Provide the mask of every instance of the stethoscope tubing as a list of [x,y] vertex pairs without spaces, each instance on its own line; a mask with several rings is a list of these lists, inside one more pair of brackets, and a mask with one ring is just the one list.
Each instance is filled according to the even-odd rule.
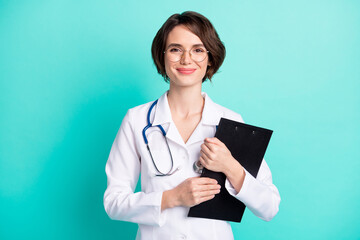
[[[148,111],[147,116],[147,124],[142,131],[143,138],[151,158],[154,166],[156,170],[159,174],[154,175],[157,176],[169,176],[173,174],[177,171],[180,169],[176,168],[173,172],[173,166],[174,164],[172,154],[167,140],[166,133],[162,126],[161,125],[157,125],[153,126],[151,122],[150,123],[150,118],[151,112],[154,107],[157,103],[158,99],[157,100],[153,102]],[[170,155],[171,161],[171,166],[170,170],[166,173],[161,172],[158,168],[153,158],[150,148],[148,144],[148,140],[146,136],[146,130],[150,128],[150,127],[158,127],[161,131],[165,139],[166,144]],[[203,167],[202,166],[198,166],[197,162],[198,161],[194,162],[193,167],[194,171],[201,174],[202,172]]]

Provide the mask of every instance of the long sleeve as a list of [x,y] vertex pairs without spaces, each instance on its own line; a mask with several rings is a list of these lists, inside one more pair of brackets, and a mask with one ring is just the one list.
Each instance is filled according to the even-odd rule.
[[242,202],[257,216],[262,219],[266,221],[270,221],[277,213],[279,209],[279,205],[281,200],[278,190],[272,181],[272,177],[271,172],[265,160],[263,160],[256,179],[250,173],[245,170],[245,178],[242,187],[238,194],[234,189],[229,181],[227,179],[225,185],[230,194],[237,198]]
[[126,221],[147,225],[160,226],[164,223],[164,214],[161,213],[161,208],[162,192],[156,192],[148,193],[140,192],[134,193],[137,182],[139,178],[140,168],[140,156],[137,150],[134,132],[132,127],[131,110],[129,110],[125,116],[115,139],[113,143],[105,169],[107,176],[107,188],[104,195],[104,207],[110,219]]

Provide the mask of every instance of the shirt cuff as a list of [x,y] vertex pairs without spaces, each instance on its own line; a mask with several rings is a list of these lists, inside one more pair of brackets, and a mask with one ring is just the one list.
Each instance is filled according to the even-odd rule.
[[156,221],[160,227],[164,225],[166,221],[167,211],[168,213],[167,209],[161,211],[161,207],[162,199],[163,192],[157,192],[156,195],[158,205],[155,209],[156,213]]
[[226,177],[225,186],[227,190],[230,194],[231,195],[244,203],[243,199],[244,201],[246,198],[247,193],[249,186],[249,185],[252,180],[251,178],[255,179],[254,178],[244,167],[244,170],[245,174],[244,181],[240,190],[238,193],[236,191],[228,179]]

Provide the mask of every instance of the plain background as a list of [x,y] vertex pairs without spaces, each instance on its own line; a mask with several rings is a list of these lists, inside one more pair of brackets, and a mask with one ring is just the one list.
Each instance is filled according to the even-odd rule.
[[104,210],[102,200],[106,185],[105,164],[113,141],[127,109],[156,99],[167,90],[168,86],[157,73],[150,54],[151,43],[157,31],[171,14],[191,10],[200,12],[212,21],[227,49],[225,62],[211,83],[204,83],[203,88],[214,101],[241,114],[246,123],[272,129],[274,133],[265,157],[273,173],[273,180],[280,192],[282,199],[278,215],[270,222],[264,222],[247,210],[241,224],[232,224],[236,239],[360,239],[360,190],[359,186],[360,154],[360,0],[316,0],[212,1],[134,1],[64,0],[0,1],[0,239],[135,239],[137,224],[109,220]]

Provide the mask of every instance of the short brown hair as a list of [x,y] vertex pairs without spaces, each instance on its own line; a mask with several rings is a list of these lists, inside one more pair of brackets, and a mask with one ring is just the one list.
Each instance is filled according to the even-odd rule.
[[203,43],[205,47],[209,52],[208,54],[209,58],[210,66],[208,66],[204,77],[202,80],[203,83],[207,78],[211,81],[212,76],[216,73],[222,64],[224,60],[226,52],[225,47],[218,35],[215,29],[211,23],[207,18],[200,14],[196,12],[190,11],[186,11],[180,14],[174,14],[168,18],[166,22],[162,26],[157,33],[154,39],[153,39],[151,51],[153,60],[156,66],[158,73],[162,75],[167,83],[169,82],[169,78],[166,73],[165,69],[164,52],[166,47],[166,43],[168,35],[172,30],[175,27],[179,25],[183,25],[200,38]]

